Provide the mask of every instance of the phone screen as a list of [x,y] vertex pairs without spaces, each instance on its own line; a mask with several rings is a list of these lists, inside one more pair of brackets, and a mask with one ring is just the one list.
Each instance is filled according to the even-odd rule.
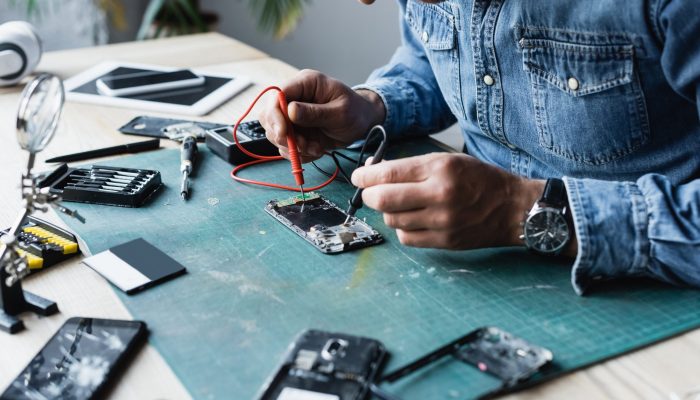
[[114,369],[146,334],[145,323],[138,321],[126,321],[83,318],[70,318],[31,361],[0,397],[0,399],[17,399],[21,398],[32,399],[56,398],[78,400],[89,399],[99,393]]
[[123,76],[107,77],[101,78],[106,86],[113,90],[115,90],[159,84],[173,82],[177,82],[185,80],[194,79],[198,78],[198,76],[189,70],[178,70],[180,71],[166,72],[158,72],[154,71],[143,73]]

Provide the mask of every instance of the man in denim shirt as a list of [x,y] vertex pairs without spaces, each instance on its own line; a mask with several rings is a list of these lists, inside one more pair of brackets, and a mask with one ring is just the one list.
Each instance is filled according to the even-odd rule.
[[[562,178],[562,204],[553,207],[569,220],[559,230],[543,229],[524,233],[531,249],[558,238],[556,253],[574,258],[572,273],[573,288],[581,295],[597,279],[651,277],[674,284],[700,286],[700,125],[697,113],[700,102],[700,5],[699,1],[665,0],[596,1],[484,0],[442,1],[400,0],[402,43],[389,63],[373,73],[365,84],[352,88],[314,71],[303,71],[283,88],[290,101],[289,116],[300,134],[297,141],[306,162],[320,157],[324,149],[347,145],[361,138],[373,124],[383,124],[390,136],[427,135],[459,122],[469,155],[438,153],[390,161],[356,170],[352,183],[365,188],[363,199],[367,205],[383,212],[386,224],[397,229],[398,239],[405,245],[454,249],[521,245],[526,212],[542,199],[546,178]],[[286,129],[275,101],[260,115],[269,137],[286,156]],[[550,215],[538,222],[550,223]]]

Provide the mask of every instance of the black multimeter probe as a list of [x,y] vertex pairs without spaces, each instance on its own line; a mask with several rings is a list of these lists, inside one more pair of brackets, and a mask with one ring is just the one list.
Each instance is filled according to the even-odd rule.
[[[387,136],[384,129],[381,125],[377,125],[371,129],[367,137],[368,142],[375,129],[380,130],[383,135],[383,139],[375,152],[369,165],[373,165],[382,161],[388,142]],[[353,196],[349,201],[349,206],[346,213],[347,217],[344,223],[347,224],[359,209],[363,207],[362,195],[363,189],[358,187]]]

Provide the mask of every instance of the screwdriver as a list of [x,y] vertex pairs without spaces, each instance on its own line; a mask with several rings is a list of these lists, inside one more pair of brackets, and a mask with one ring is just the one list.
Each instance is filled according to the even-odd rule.
[[[362,196],[363,188],[357,188],[353,196],[349,201],[349,207],[346,213],[347,217],[343,224],[347,225],[354,216],[358,209],[362,208],[363,206]],[[373,165],[382,161],[388,142],[387,140],[383,140],[375,152],[373,156],[369,165]]]
[[197,138],[193,135],[188,135],[183,138],[181,146],[181,163],[180,170],[182,174],[181,191],[181,198],[186,201],[189,196],[189,177],[193,170],[198,151],[197,144]]
[[305,201],[305,196],[303,187],[304,183],[303,168],[302,168],[292,124],[288,116],[288,104],[284,93],[280,91],[278,94],[278,102],[285,119],[287,126],[287,141],[289,152],[289,157],[292,169],[291,171],[297,185],[299,186],[302,198],[302,202],[301,211],[303,212]]

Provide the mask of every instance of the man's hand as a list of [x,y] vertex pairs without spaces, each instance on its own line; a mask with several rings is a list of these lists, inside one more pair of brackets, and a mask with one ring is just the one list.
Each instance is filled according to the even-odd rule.
[[[288,101],[288,114],[293,125],[302,162],[308,162],[322,157],[325,150],[348,145],[362,138],[373,125],[383,123],[385,116],[384,105],[378,95],[370,91],[355,91],[341,82],[311,70],[304,70],[282,87]],[[276,97],[271,96],[270,101],[258,118],[265,129],[268,139],[279,148],[281,155],[288,158],[287,139],[287,127]]]
[[400,242],[409,246],[454,249],[463,249],[523,245],[518,237],[522,232],[521,224],[527,212],[542,194],[545,182],[521,178],[464,154],[433,153],[425,155],[389,161],[357,169],[352,176],[352,181],[356,186],[363,187],[363,200],[366,205],[384,213],[384,220],[387,225],[396,229]]

